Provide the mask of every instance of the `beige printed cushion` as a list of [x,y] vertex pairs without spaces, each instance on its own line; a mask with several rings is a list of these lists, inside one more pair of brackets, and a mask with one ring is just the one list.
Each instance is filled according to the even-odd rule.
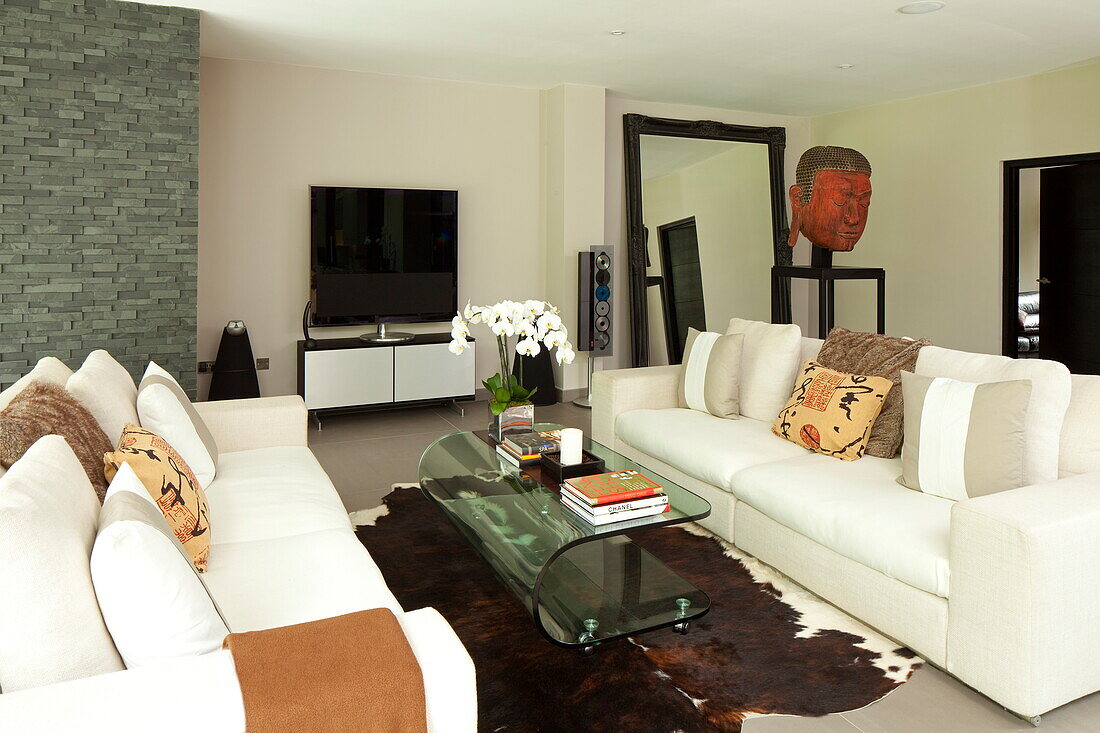
[[826,368],[809,359],[802,366],[791,398],[777,416],[772,429],[774,434],[818,453],[848,461],[856,460],[864,456],[872,427],[893,385],[891,380],[881,377],[849,374]]
[[163,514],[176,537],[187,551],[196,569],[200,572],[205,571],[211,540],[206,496],[191,469],[175,449],[164,440],[149,430],[126,423],[116,451],[104,455],[104,471],[109,481],[113,479],[119,467],[124,463],[129,464]]

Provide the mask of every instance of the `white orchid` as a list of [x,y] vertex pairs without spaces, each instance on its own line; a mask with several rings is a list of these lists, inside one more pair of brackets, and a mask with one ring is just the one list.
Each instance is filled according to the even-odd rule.
[[492,323],[490,327],[491,331],[499,338],[505,338],[513,336],[515,333],[515,327],[510,319],[502,318]]
[[561,329],[562,321],[558,314],[550,312],[545,312],[537,318],[537,331],[541,339],[549,332]]
[[532,357],[537,355],[540,353],[541,349],[538,339],[528,337],[521,340],[516,344],[516,352],[522,355]]
[[571,364],[575,357],[575,353],[571,345],[567,340],[565,343],[558,347],[555,355],[558,364]]
[[548,349],[560,347],[568,343],[567,340],[567,333],[563,330],[552,330],[545,334],[542,339],[544,344]]
[[[448,346],[450,352],[457,355],[469,348],[470,324],[485,323],[497,338],[500,363],[500,372],[482,383],[495,396],[489,405],[495,414],[499,414],[511,404],[527,404],[532,392],[505,376],[511,374],[508,339],[514,336],[519,338],[514,348],[517,354],[530,357],[537,356],[544,348],[549,351],[556,350],[556,359],[559,364],[569,364],[573,362],[575,354],[557,307],[544,301],[536,300],[515,301],[504,300],[490,306],[475,306],[470,302],[452,319],[451,340]],[[511,393],[506,398],[496,399],[502,389]]]

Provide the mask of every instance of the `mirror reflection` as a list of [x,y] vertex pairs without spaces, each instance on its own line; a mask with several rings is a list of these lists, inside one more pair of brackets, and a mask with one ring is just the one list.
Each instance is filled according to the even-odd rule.
[[642,217],[645,228],[649,361],[653,365],[680,363],[689,327],[724,333],[731,316],[768,322],[771,317],[770,271],[774,253],[768,145],[762,143],[640,135]]

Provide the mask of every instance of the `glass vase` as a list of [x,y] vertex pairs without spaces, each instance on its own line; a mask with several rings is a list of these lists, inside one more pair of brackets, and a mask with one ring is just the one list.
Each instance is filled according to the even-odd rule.
[[510,405],[498,415],[494,415],[490,407],[489,412],[489,433],[496,441],[501,442],[508,434],[530,432],[534,423],[534,404],[529,403],[517,405]]

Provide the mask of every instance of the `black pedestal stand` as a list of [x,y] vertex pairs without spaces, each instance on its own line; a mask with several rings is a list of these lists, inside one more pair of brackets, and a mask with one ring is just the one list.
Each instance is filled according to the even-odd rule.
[[785,322],[790,322],[791,316],[788,305],[785,311],[778,299],[782,292],[786,292],[790,279],[794,278],[818,280],[818,338],[825,338],[834,325],[835,317],[835,281],[840,280],[877,280],[877,333],[885,334],[885,272],[883,268],[864,267],[832,266],[832,251],[813,246],[811,265],[777,265],[772,267],[772,300],[773,312],[785,312]]
[[529,390],[537,388],[537,392],[531,400],[535,406],[545,406],[555,404],[557,400],[557,394],[551,356],[548,349],[542,349],[536,357],[529,357],[517,354],[513,361],[513,375],[520,377],[522,361],[522,385]]

